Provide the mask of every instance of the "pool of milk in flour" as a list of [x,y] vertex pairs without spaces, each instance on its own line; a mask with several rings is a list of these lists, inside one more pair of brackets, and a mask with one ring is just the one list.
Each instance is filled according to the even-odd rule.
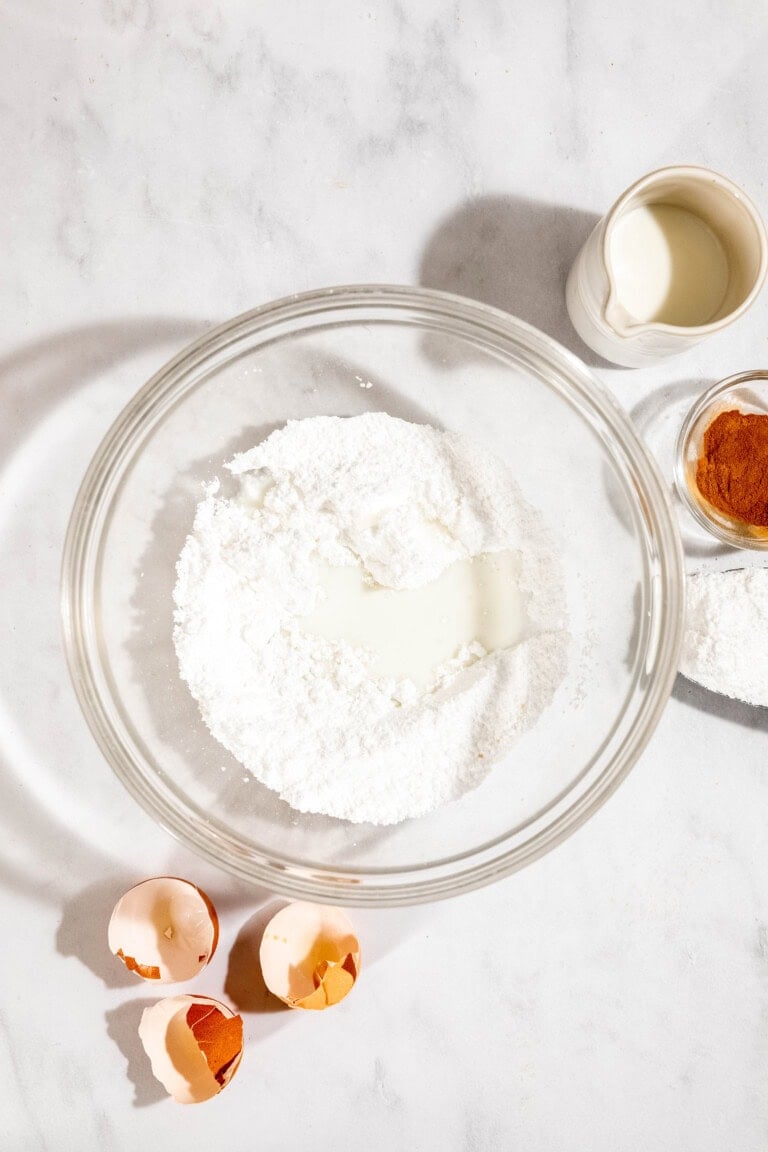
[[478,642],[487,653],[510,647],[523,637],[526,620],[518,584],[519,554],[508,550],[455,561],[436,580],[415,589],[394,590],[367,582],[360,566],[322,567],[319,583],[325,595],[313,613],[298,620],[304,631],[331,640],[342,640],[375,653],[374,669],[378,674],[400,680],[408,678],[419,688],[427,687],[435,670],[455,657],[456,653]]

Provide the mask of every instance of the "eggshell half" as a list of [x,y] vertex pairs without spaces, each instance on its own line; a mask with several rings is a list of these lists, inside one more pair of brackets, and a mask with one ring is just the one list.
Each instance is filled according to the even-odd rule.
[[270,991],[291,1007],[320,1010],[337,1003],[346,996],[355,984],[360,967],[360,946],[347,915],[337,908],[297,901],[280,910],[269,922],[264,932],[260,948],[260,960],[265,984]]
[[122,896],[113,910],[108,929],[108,942],[110,949],[129,969],[145,979],[166,983],[187,980],[197,975],[209,962],[215,951],[218,939],[218,917],[211,901],[204,892],[188,881],[174,877],[160,877],[147,880],[135,886]]
[[161,1000],[144,1011],[138,1030],[142,1044],[150,1060],[153,1074],[177,1102],[186,1104],[203,1102],[218,1094],[227,1085],[239,1066],[243,1047],[242,1019],[225,1005],[209,997],[190,995],[181,995]]

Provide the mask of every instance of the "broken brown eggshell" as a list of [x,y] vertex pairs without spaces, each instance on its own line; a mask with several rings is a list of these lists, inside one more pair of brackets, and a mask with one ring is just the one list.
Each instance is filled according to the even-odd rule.
[[355,984],[360,967],[360,946],[347,916],[341,909],[303,902],[295,902],[280,910],[267,924],[260,945],[260,961],[264,980],[268,989],[290,1007],[314,1010],[322,1010],[337,1003],[345,997]]
[[194,995],[181,995],[161,1000],[144,1010],[138,1030],[142,1045],[150,1061],[153,1074],[177,1102],[185,1104],[204,1102],[222,1091],[234,1075],[241,1061],[243,1045],[243,1031],[242,1018],[225,1005],[209,997]]
[[174,877],[159,877],[146,880],[126,892],[115,905],[108,928],[109,949],[132,971],[144,979],[167,983],[191,979],[205,967],[214,954],[218,940],[218,919],[214,906],[206,894],[189,881]]

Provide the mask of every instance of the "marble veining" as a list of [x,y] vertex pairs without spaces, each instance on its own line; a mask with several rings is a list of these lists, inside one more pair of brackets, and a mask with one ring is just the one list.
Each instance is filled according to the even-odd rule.
[[[563,309],[562,278],[593,222],[634,177],[661,164],[683,161],[713,165],[744,185],[768,215],[766,150],[768,18],[761,0],[669,6],[560,0],[547,4],[384,0],[379,4],[171,0],[31,0],[0,6],[0,195],[4,266],[0,286],[0,628],[0,899],[7,938],[0,952],[0,1052],[5,1075],[0,1140],[4,1152],[100,1152],[217,1147],[270,1150],[410,1147],[434,1152],[764,1152],[768,1145],[768,873],[765,868],[768,720],[763,712],[718,699],[680,680],[647,753],[611,801],[578,835],[523,873],[451,904],[355,917],[364,946],[364,971],[353,996],[339,1009],[310,1020],[273,1008],[249,983],[261,914],[271,894],[249,891],[190,856],[149,821],[109,773],[80,715],[64,664],[58,610],[59,559],[69,511],[88,459],[126,400],[166,359],[213,324],[273,297],[321,285],[360,281],[422,283],[478,297],[528,319],[585,357],[631,413],[668,475],[671,436],[687,403],[707,382],[765,361],[768,296],[734,327],[669,364],[633,373],[600,364],[579,344]],[[243,1068],[221,1099],[196,1109],[174,1108],[150,1077],[134,1029],[149,992],[117,967],[105,948],[106,920],[116,896],[136,879],[161,872],[182,873],[209,887],[222,912],[222,949],[195,989],[231,999],[244,1013],[247,1049]],[[690,565],[717,560],[717,550],[683,524]]]

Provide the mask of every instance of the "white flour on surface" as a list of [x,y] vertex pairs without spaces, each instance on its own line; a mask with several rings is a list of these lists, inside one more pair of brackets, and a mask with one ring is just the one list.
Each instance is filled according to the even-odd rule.
[[[255,776],[300,812],[323,813],[352,821],[388,824],[424,814],[474,787],[550,702],[566,668],[565,600],[559,559],[504,464],[465,438],[377,413],[352,418],[318,417],[292,422],[225,466],[241,485],[235,498],[222,497],[218,481],[208,487],[177,565],[174,638],[181,671],[212,734]],[[373,583],[396,589],[416,588],[433,580],[458,559],[510,549],[520,550],[519,582],[529,627],[518,645],[489,654],[471,644],[436,671],[427,689],[375,674],[375,654],[343,640],[331,640],[304,632],[297,620],[313,612],[323,594],[318,575],[323,565],[359,565]]]
[[680,666],[682,674],[709,689],[751,704],[768,705],[768,568],[750,568],[739,570],[693,574],[687,578],[686,624]]

